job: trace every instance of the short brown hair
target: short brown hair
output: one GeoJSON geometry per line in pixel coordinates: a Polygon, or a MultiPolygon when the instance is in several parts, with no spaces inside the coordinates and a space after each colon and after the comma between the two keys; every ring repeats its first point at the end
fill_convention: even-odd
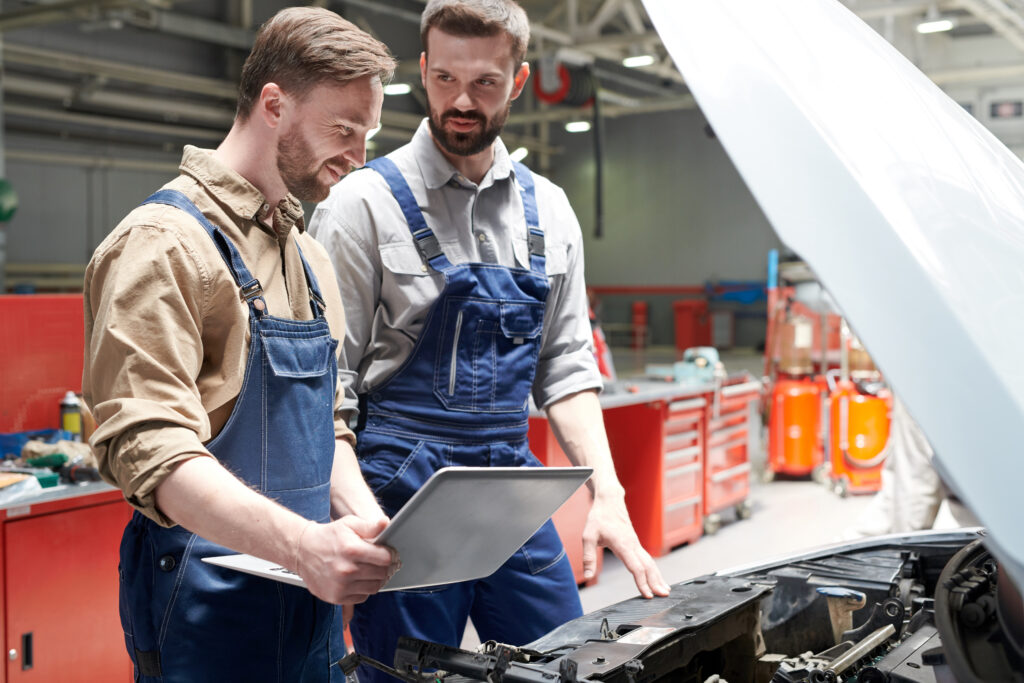
{"type": "Polygon", "coordinates": [[[251,51],[242,68],[236,115],[241,121],[248,118],[264,86],[270,82],[277,83],[284,91],[301,98],[315,86],[325,81],[345,82],[367,76],[376,76],[386,83],[394,73],[397,63],[385,45],[334,12],[318,7],[293,7],[280,10],[260,28],[251,51]]]}
{"type": "Polygon", "coordinates": [[[421,16],[421,39],[425,52],[427,48],[427,34],[432,27],[452,35],[467,37],[490,37],[505,32],[513,39],[513,55],[517,65],[524,61],[530,36],[529,20],[524,10],[513,0],[429,0],[421,16]]]}

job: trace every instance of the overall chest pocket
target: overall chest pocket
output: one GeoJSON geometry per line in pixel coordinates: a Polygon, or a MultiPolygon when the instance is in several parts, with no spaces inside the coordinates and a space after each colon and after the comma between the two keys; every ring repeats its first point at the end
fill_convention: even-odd
{"type": "Polygon", "coordinates": [[[331,360],[339,342],[326,333],[317,335],[275,330],[261,332],[265,354],[274,376],[292,379],[308,379],[324,376],[331,368],[331,360]]]}
{"type": "Polygon", "coordinates": [[[536,357],[539,351],[544,311],[544,304],[537,302],[497,301],[453,297],[446,301],[434,375],[434,392],[443,405],[452,410],[487,413],[518,412],[526,408],[535,372],[536,357]]]}

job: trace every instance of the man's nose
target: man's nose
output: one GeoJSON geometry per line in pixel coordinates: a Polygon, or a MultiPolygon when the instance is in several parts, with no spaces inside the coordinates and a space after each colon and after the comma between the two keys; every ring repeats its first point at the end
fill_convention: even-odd
{"type": "Polygon", "coordinates": [[[366,159],[366,139],[364,138],[356,143],[345,155],[346,158],[352,166],[353,170],[360,168],[365,165],[366,159]]]}
{"type": "Polygon", "coordinates": [[[467,111],[475,109],[475,105],[467,90],[462,89],[453,102],[453,107],[461,111],[467,111]]]}

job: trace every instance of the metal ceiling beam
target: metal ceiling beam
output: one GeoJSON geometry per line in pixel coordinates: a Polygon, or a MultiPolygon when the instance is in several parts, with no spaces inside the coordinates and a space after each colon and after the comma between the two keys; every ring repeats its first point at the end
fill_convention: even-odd
{"type": "Polygon", "coordinates": [[[586,26],[585,33],[591,35],[599,35],[604,26],[610,22],[621,10],[625,0],[605,0],[604,2],[586,26]]]}
{"type": "Polygon", "coordinates": [[[247,51],[251,49],[256,34],[252,29],[231,25],[194,16],[146,7],[138,6],[132,8],[108,12],[107,16],[120,19],[134,26],[166,34],[198,40],[213,44],[247,51]]]}
{"type": "Polygon", "coordinates": [[[919,14],[924,15],[933,4],[941,11],[957,7],[957,3],[953,0],[895,0],[891,2],[875,3],[854,2],[850,0],[845,0],[844,4],[853,12],[865,20],[896,16],[902,16],[919,14]]]}
{"type": "Polygon", "coordinates": [[[214,126],[226,131],[234,120],[234,109],[188,102],[170,98],[160,98],[108,91],[100,89],[83,89],[74,85],[11,74],[7,74],[4,80],[5,89],[8,93],[60,102],[64,106],[77,101],[108,109],[158,117],[173,121],[182,120],[214,126]]]}
{"type": "Polygon", "coordinates": [[[237,86],[230,81],[197,76],[63,52],[47,49],[14,44],[6,40],[3,45],[3,58],[7,63],[60,70],[76,74],[97,76],[132,83],[151,85],[234,101],[237,96],[237,86]]]}
{"type": "MultiPolygon", "coordinates": [[[[995,32],[1002,36],[1015,47],[1024,52],[1024,29],[1007,14],[1005,5],[999,0],[956,0],[959,6],[989,24],[995,32]]],[[[1019,21],[1020,19],[1016,12],[1009,10],[1010,14],[1015,15],[1019,21]]]]}
{"type": "Polygon", "coordinates": [[[369,0],[340,0],[341,4],[357,7],[377,13],[395,17],[405,20],[418,25],[420,22],[420,13],[400,9],[377,1],[369,0]]]}
{"type": "MultiPolygon", "coordinates": [[[[611,105],[602,107],[602,115],[611,118],[639,114],[643,114],[696,108],[696,102],[690,94],[664,98],[641,100],[638,106],[617,106],[611,105]]],[[[551,123],[590,118],[592,114],[592,108],[564,108],[558,107],[531,112],[511,115],[508,121],[509,125],[527,125],[546,122],[551,123]]]]}
{"type": "Polygon", "coordinates": [[[152,6],[169,7],[171,3],[167,1],[153,0],[65,0],[58,2],[17,8],[0,13],[0,32],[4,32],[41,25],[95,19],[105,10],[123,8],[152,6]]]}
{"type": "Polygon", "coordinates": [[[101,129],[130,131],[168,138],[201,141],[218,141],[222,139],[226,131],[150,122],[133,121],[121,118],[49,109],[43,107],[8,104],[4,108],[7,116],[22,116],[34,119],[101,129]]]}
{"type": "Polygon", "coordinates": [[[8,161],[15,161],[50,164],[64,166],[76,166],[94,169],[108,169],[138,171],[166,172],[172,174],[177,174],[179,164],[175,162],[150,161],[124,158],[100,157],[88,155],[61,154],[18,149],[8,149],[4,152],[8,161]]]}
{"type": "Polygon", "coordinates": [[[991,66],[975,67],[932,71],[927,74],[931,80],[940,86],[961,85],[974,85],[980,82],[1005,81],[1018,81],[1024,78],[1024,63],[991,66]]]}
{"type": "Polygon", "coordinates": [[[989,8],[1010,25],[1016,29],[1018,33],[1024,32],[1024,19],[1019,10],[1009,6],[1004,0],[980,0],[981,3],[989,8]]]}
{"type": "Polygon", "coordinates": [[[646,27],[644,23],[639,10],[634,2],[630,0],[623,8],[623,13],[631,29],[638,34],[646,31],[646,27]]]}

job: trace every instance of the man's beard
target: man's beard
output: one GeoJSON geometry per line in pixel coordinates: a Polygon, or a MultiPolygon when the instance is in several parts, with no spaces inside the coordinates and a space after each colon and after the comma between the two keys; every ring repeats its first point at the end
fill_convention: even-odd
{"type": "MultiPolygon", "coordinates": [[[[314,156],[312,148],[296,129],[279,139],[277,150],[277,168],[288,191],[301,201],[318,202],[325,200],[329,195],[331,187],[320,180],[319,175],[325,164],[312,168],[307,165],[314,156]]],[[[352,170],[349,164],[342,160],[334,164],[343,171],[342,176],[352,170]]]]}
{"type": "Polygon", "coordinates": [[[488,149],[501,132],[507,120],[513,100],[510,98],[505,107],[489,120],[481,113],[477,111],[461,112],[452,108],[439,115],[430,105],[428,97],[428,123],[434,139],[447,153],[458,156],[471,156],[488,149]],[[480,122],[481,126],[467,133],[462,133],[446,130],[443,125],[451,118],[473,119],[480,122]]]}

